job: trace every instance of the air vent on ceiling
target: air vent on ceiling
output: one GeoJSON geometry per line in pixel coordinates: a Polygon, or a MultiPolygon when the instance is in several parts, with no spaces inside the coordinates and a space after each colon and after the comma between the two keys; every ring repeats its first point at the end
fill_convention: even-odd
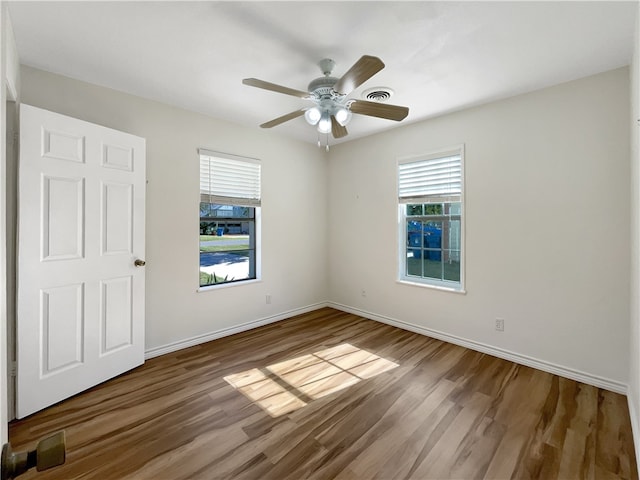
{"type": "Polygon", "coordinates": [[[376,87],[365,90],[362,94],[362,98],[370,101],[381,102],[385,102],[390,99],[394,92],[391,88],[385,87],[376,87]]]}

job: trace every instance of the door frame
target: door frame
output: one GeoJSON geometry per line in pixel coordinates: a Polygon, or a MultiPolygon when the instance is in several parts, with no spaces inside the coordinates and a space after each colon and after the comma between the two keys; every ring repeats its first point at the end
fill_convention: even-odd
{"type": "MultiPolygon", "coordinates": [[[[18,112],[19,104],[17,91],[14,84],[6,74],[5,66],[4,41],[2,41],[2,59],[0,66],[3,70],[0,76],[2,83],[0,88],[0,242],[8,247],[0,250],[0,283],[2,287],[0,291],[0,443],[8,443],[8,421],[13,419],[15,400],[15,388],[10,388],[11,381],[9,356],[11,352],[15,352],[15,337],[8,332],[15,332],[15,288],[16,284],[15,263],[15,255],[11,256],[15,251],[15,233],[17,228],[16,215],[10,215],[9,211],[12,204],[15,213],[17,201],[16,189],[17,181],[15,174],[9,179],[7,173],[11,172],[12,168],[6,168],[11,158],[14,172],[17,165],[15,142],[7,143],[7,134],[9,130],[6,119],[13,113],[11,117],[14,127],[18,120],[18,112]],[[12,247],[6,240],[14,233],[12,247]],[[9,268],[10,263],[14,265],[13,269],[9,268]]],[[[1,14],[0,20],[4,20],[1,14]]]]}
{"type": "Polygon", "coordinates": [[[6,330],[7,334],[7,421],[15,420],[16,393],[15,386],[16,336],[16,299],[17,267],[16,263],[17,255],[17,175],[19,148],[19,103],[8,96],[6,102],[6,164],[5,168],[6,208],[5,212],[6,218],[6,268],[7,282],[6,286],[7,294],[6,298],[7,320],[6,330]]]}

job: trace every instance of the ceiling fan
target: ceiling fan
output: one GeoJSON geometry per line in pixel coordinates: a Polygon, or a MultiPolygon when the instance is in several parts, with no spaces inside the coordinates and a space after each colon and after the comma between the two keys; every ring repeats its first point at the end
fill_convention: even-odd
{"type": "Polygon", "coordinates": [[[308,86],[308,92],[289,88],[254,78],[243,79],[243,84],[276,92],[294,96],[313,102],[313,106],[297,110],[260,125],[261,128],[270,128],[303,115],[309,124],[317,127],[318,132],[327,135],[331,132],[334,138],[342,138],[348,134],[346,127],[353,113],[398,121],[404,120],[410,110],[406,107],[353,99],[348,99],[346,96],[385,67],[384,63],[378,57],[363,55],[340,79],[330,76],[336,64],[332,59],[323,59],[318,64],[324,76],[312,80],[308,86]]]}

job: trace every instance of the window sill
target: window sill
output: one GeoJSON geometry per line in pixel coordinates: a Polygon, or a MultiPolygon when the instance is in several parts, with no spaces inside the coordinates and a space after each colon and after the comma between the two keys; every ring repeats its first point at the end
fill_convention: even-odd
{"type": "Polygon", "coordinates": [[[397,283],[410,286],[425,288],[437,290],[450,293],[466,295],[466,289],[456,289],[456,288],[439,285],[428,284],[426,283],[415,282],[403,279],[399,279],[401,280],[397,280],[397,283]]]}
{"type": "Polygon", "coordinates": [[[225,288],[236,287],[251,284],[260,283],[263,281],[259,278],[253,279],[235,282],[232,282],[212,285],[204,286],[199,287],[196,291],[199,293],[209,291],[221,289],[225,288]]]}

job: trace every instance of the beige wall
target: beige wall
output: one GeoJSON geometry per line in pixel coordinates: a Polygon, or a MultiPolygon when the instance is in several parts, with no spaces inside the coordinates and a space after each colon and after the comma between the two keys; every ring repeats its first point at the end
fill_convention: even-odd
{"type": "Polygon", "coordinates": [[[624,392],[628,380],[630,296],[629,70],[624,68],[415,124],[333,147],[327,159],[317,148],[256,129],[246,128],[34,69],[22,67],[23,102],[147,137],[148,192],[147,223],[147,349],[154,350],[195,337],[234,328],[247,322],[278,317],[329,301],[334,305],[383,320],[403,322],[409,327],[543,368],[624,392]],[[466,150],[466,294],[462,295],[397,283],[397,247],[396,158],[464,143],[466,150]],[[263,282],[197,294],[197,164],[195,152],[200,147],[263,159],[263,282]],[[493,330],[495,317],[505,318],[505,333],[493,330]],[[273,305],[265,305],[265,294],[272,294],[273,305]]]}
{"type": "Polygon", "coordinates": [[[409,327],[531,364],[624,391],[628,377],[629,287],[629,70],[624,68],[407,126],[334,147],[329,162],[330,271],[329,298],[338,305],[384,321],[405,322],[409,327]],[[466,295],[397,283],[397,238],[396,159],[460,144],[465,144],[466,196],[466,295]],[[505,318],[505,332],[494,331],[495,318],[505,318]]]}
{"type": "Polygon", "coordinates": [[[635,441],[636,457],[640,459],[640,420],[638,416],[640,412],[640,148],[639,143],[640,115],[640,3],[636,9],[636,21],[634,49],[630,74],[631,84],[631,114],[630,118],[631,128],[631,212],[630,223],[631,227],[630,270],[630,358],[628,399],[635,441]]]}
{"type": "Polygon", "coordinates": [[[326,237],[327,231],[326,184],[326,160],[322,151],[312,145],[290,140],[257,128],[244,128],[205,116],[27,67],[22,67],[22,102],[134,134],[146,138],[147,154],[146,286],[146,348],[151,351],[196,337],[235,328],[248,322],[278,318],[313,306],[327,299],[326,237]],[[201,147],[216,151],[262,159],[262,282],[234,285],[198,293],[199,164],[196,150],[201,147]],[[268,293],[273,302],[267,306],[265,299],[268,293]]]}
{"type": "MultiPolygon", "coordinates": [[[[7,73],[6,60],[6,39],[7,9],[5,4],[1,1],[0,6],[0,79],[3,83],[0,87],[0,244],[5,245],[7,240],[6,231],[6,135],[6,77],[7,73]]],[[[7,324],[7,286],[6,249],[1,249],[0,254],[0,295],[0,440],[3,444],[8,440],[7,429],[7,379],[6,366],[7,338],[6,334],[7,324]]]]}

